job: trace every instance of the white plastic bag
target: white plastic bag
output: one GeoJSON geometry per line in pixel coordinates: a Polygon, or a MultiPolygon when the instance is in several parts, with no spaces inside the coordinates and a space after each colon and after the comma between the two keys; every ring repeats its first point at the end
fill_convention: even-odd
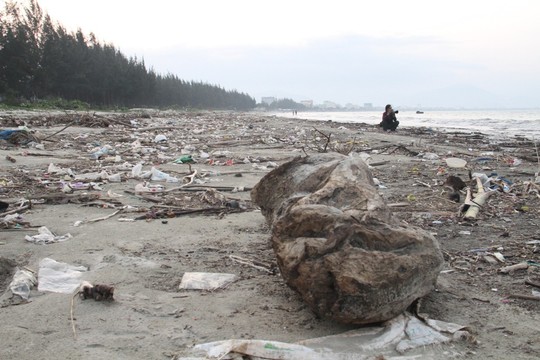
{"type": "Polygon", "coordinates": [[[43,226],[38,229],[38,234],[33,236],[27,235],[25,236],[25,240],[39,244],[47,244],[65,241],[72,238],[72,235],[69,233],[60,236],[54,235],[47,227],[43,226]]]}
{"type": "Polygon", "coordinates": [[[215,273],[193,272],[186,272],[183,276],[181,282],[179,286],[180,289],[203,290],[212,290],[224,287],[237,279],[237,276],[233,274],[223,273],[215,273]]]}
{"type": "Polygon", "coordinates": [[[80,286],[82,274],[87,271],[87,268],[83,266],[77,266],[59,262],[49,258],[45,258],[40,261],[38,275],[38,291],[46,291],[69,294],[74,292],[80,286]]]}
{"type": "Polygon", "coordinates": [[[151,171],[152,175],[151,180],[154,181],[165,181],[171,183],[176,183],[180,181],[177,178],[163,172],[159,170],[152,166],[151,171]]]}
{"type": "Polygon", "coordinates": [[[26,300],[28,300],[31,288],[37,284],[37,281],[34,275],[31,271],[23,269],[17,269],[17,270],[13,277],[12,281],[9,286],[10,291],[14,294],[17,295],[26,300]]]}

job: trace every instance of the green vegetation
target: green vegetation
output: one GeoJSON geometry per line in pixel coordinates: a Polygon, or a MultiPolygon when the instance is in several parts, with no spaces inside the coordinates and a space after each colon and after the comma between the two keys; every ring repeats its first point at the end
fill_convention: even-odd
{"type": "Polygon", "coordinates": [[[145,62],[134,57],[128,58],[112,45],[99,43],[93,34],[86,36],[80,30],[70,34],[61,24],[55,24],[47,14],[43,12],[36,0],[32,0],[26,9],[12,1],[7,1],[4,10],[0,12],[0,100],[6,104],[17,106],[51,106],[63,108],[72,108],[103,107],[110,108],[143,107],[164,107],[247,110],[255,107],[256,101],[248,95],[234,90],[226,90],[218,86],[200,82],[182,80],[172,74],[161,75],[146,67],[145,62]]]}
{"type": "Polygon", "coordinates": [[[285,109],[290,110],[305,110],[306,108],[303,104],[295,102],[294,100],[285,98],[283,99],[279,99],[269,104],[262,103],[258,105],[265,108],[268,110],[281,110],[285,109]]]}

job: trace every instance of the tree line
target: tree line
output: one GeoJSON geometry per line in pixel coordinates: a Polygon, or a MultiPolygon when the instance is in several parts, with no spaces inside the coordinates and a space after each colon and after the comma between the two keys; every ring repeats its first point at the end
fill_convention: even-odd
{"type": "Polygon", "coordinates": [[[246,110],[256,107],[256,101],[247,94],[202,82],[185,81],[170,73],[165,75],[156,73],[152,68],[148,69],[144,61],[134,57],[127,57],[111,44],[101,44],[92,32],[88,37],[80,29],[75,32],[69,32],[59,23],[54,23],[48,14],[43,11],[36,0],[31,0],[28,6],[24,7],[12,1],[7,1],[4,10],[0,12],[0,98],[5,102],[16,102],[22,99],[31,100],[53,98],[82,101],[94,106],[109,107],[167,107],[246,110]]]}

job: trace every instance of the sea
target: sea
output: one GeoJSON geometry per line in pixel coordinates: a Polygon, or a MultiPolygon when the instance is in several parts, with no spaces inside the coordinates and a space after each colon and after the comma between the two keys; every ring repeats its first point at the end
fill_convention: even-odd
{"type": "MultiPolygon", "coordinates": [[[[430,111],[426,110],[421,113],[417,113],[413,110],[398,110],[397,118],[400,123],[398,127],[421,127],[446,132],[479,133],[500,139],[517,137],[531,140],[540,143],[540,109],[528,110],[438,110],[430,111]]],[[[380,111],[353,111],[320,112],[300,111],[294,116],[292,111],[284,112],[273,112],[272,114],[281,117],[326,121],[331,120],[336,122],[353,123],[380,124],[382,116],[382,110],[380,111]]]]}

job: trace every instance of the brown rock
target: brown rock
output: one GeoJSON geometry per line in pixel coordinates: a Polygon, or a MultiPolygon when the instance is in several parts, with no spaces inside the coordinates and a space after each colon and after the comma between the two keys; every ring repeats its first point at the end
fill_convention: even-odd
{"type": "Polygon", "coordinates": [[[433,288],[443,260],[437,241],[425,231],[398,223],[375,188],[369,168],[360,158],[353,158],[338,154],[319,154],[302,158],[297,158],[279,167],[265,176],[253,189],[251,195],[272,228],[272,243],[282,275],[289,286],[300,293],[304,300],[317,315],[345,323],[365,324],[388,320],[401,313],[414,301],[430,292],[433,288]]]}

